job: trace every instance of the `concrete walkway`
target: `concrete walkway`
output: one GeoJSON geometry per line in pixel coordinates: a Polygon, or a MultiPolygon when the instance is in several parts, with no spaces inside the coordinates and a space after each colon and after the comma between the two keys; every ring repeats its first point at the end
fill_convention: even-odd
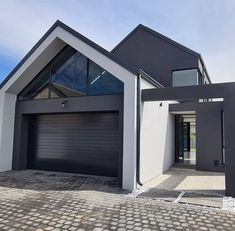
{"type": "Polygon", "coordinates": [[[119,189],[116,180],[111,178],[82,176],[74,174],[68,174],[38,171],[28,171],[0,173],[0,230],[21,231],[60,231],[64,230],[69,231],[83,230],[106,231],[114,230],[121,231],[133,231],[167,230],[171,231],[176,230],[184,230],[188,231],[197,230],[235,230],[235,213],[226,212],[216,209],[199,207],[176,203],[170,203],[158,201],[148,197],[137,198],[129,196],[129,192],[119,189]]]}
{"type": "Polygon", "coordinates": [[[147,183],[145,186],[146,190],[140,196],[146,197],[150,197],[161,200],[175,202],[214,207],[219,208],[224,208],[224,203],[228,203],[224,196],[225,190],[225,178],[223,173],[206,172],[202,171],[197,171],[193,169],[186,168],[172,167],[169,171],[147,183]]]}
{"type": "Polygon", "coordinates": [[[217,194],[224,195],[225,185],[225,178],[224,173],[211,172],[201,171],[197,171],[193,169],[189,168],[172,167],[171,169],[166,172],[162,175],[154,179],[146,184],[146,187],[156,187],[160,189],[176,190],[181,191],[189,191],[213,194],[217,194]]]}

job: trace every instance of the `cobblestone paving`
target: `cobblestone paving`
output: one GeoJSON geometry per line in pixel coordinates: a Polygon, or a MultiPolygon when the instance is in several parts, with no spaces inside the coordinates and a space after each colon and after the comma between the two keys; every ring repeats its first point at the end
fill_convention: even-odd
{"type": "Polygon", "coordinates": [[[145,231],[152,230],[235,230],[235,214],[209,208],[204,208],[179,204],[161,202],[148,198],[134,198],[126,196],[128,192],[118,189],[116,181],[111,179],[95,177],[86,177],[77,175],[35,171],[26,170],[28,171],[0,173],[0,230],[35,230],[40,231],[45,230],[52,230],[56,231],[65,230],[73,231],[78,230],[93,230],[97,231],[106,230],[117,230],[121,231],[130,230],[141,230],[145,231]]]}

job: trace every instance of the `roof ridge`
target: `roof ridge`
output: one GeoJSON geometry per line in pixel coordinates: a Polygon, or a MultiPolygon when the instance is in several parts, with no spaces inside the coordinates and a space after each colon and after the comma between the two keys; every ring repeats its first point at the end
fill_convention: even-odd
{"type": "Polygon", "coordinates": [[[171,44],[172,45],[184,50],[189,53],[197,57],[200,57],[200,53],[197,52],[185,46],[162,34],[140,23],[122,40],[110,51],[113,53],[129,39],[138,29],[142,29],[151,34],[171,44]]]}
{"type": "Polygon", "coordinates": [[[196,56],[197,57],[201,56],[199,55],[201,54],[183,45],[178,42],[177,42],[174,40],[158,32],[142,24],[139,24],[138,27],[145,30],[146,31],[154,35],[155,36],[159,37],[159,38],[164,40],[164,41],[168,42],[173,45],[184,50],[189,53],[196,56]]]}
{"type": "Polygon", "coordinates": [[[59,20],[57,20],[46,32],[39,40],[23,58],[16,66],[7,76],[0,84],[0,90],[8,81],[18,70],[27,60],[32,54],[43,42],[56,28],[56,27],[60,27],[77,38],[81,40],[98,51],[124,68],[133,74],[137,74],[137,69],[130,65],[125,63],[118,57],[114,54],[110,52],[96,43],[86,37],[70,27],[65,24],[59,20]]]}
{"type": "Polygon", "coordinates": [[[136,26],[132,31],[128,33],[128,35],[124,37],[125,38],[121,40],[110,52],[113,53],[125,42],[137,31],[140,25],[143,25],[141,24],[140,24],[136,26]]]}

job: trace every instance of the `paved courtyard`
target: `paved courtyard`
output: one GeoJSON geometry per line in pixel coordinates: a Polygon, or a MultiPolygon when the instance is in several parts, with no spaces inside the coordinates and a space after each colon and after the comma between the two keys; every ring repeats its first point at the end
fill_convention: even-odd
{"type": "Polygon", "coordinates": [[[231,213],[216,209],[199,207],[169,202],[162,202],[146,197],[137,198],[130,195],[129,192],[119,189],[115,180],[109,178],[97,177],[87,177],[79,175],[27,170],[27,171],[0,173],[0,230],[55,230],[53,231],[68,230],[72,231],[79,230],[141,230],[145,231],[150,230],[235,230],[235,213],[231,213]]]}

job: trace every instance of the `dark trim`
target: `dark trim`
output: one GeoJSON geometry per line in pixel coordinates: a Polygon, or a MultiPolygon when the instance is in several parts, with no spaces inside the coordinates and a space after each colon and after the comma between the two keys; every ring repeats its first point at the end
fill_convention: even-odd
{"type": "Polygon", "coordinates": [[[186,126],[187,132],[187,145],[186,150],[184,146],[184,151],[186,151],[190,152],[190,122],[183,122],[183,126],[186,126]]]}
{"type": "Polygon", "coordinates": [[[205,85],[190,86],[178,87],[162,88],[148,89],[142,90],[142,100],[145,101],[171,100],[175,100],[196,99],[205,99],[220,98],[231,97],[235,96],[235,82],[232,82],[228,83],[215,84],[205,85]]]}
{"type": "Polygon", "coordinates": [[[197,70],[198,74],[197,84],[200,85],[201,84],[200,75],[200,69],[197,67],[193,67],[191,68],[177,69],[175,69],[171,70],[171,85],[173,88],[173,72],[181,71],[190,70],[197,70]]]}
{"type": "Polygon", "coordinates": [[[187,68],[175,69],[171,70],[172,73],[178,71],[190,70],[194,70],[195,69],[200,72],[199,68],[197,67],[189,67],[191,68],[187,68]]]}
{"type": "Polygon", "coordinates": [[[206,74],[206,78],[207,77],[210,84],[213,82],[211,80],[209,74],[205,65],[205,63],[200,53],[199,59],[201,62],[203,68],[206,74]]]}
{"type": "MultiPolygon", "coordinates": [[[[72,56],[69,56],[70,58],[77,53],[76,49],[72,48],[68,45],[67,45],[47,64],[26,86],[25,86],[17,96],[18,100],[32,100],[39,92],[43,90],[47,87],[49,88],[49,93],[48,98],[43,98],[46,99],[51,99],[51,91],[58,92],[60,97],[66,97],[61,91],[54,86],[55,84],[52,80],[52,74],[54,74],[56,72],[59,67],[57,67],[57,69],[53,69],[53,64],[56,59],[66,50],[64,49],[71,48],[72,50],[72,56]],[[37,79],[42,76],[40,76],[47,68],[49,71],[49,76],[47,82],[43,83],[45,84],[41,86],[31,95],[30,99],[23,99],[28,97],[22,96],[22,93],[35,81],[37,81],[37,79]]],[[[90,59],[79,52],[78,52],[86,58],[86,93],[88,94],[89,82],[89,68],[91,60],[90,59]]],[[[112,76],[116,78],[121,82],[124,83],[116,77],[111,74],[112,76]]],[[[80,97],[89,96],[87,95],[81,95],[80,97]]],[[[79,96],[70,96],[71,98],[73,97],[77,97],[79,96]]],[[[36,100],[42,100],[40,99],[33,99],[36,100]]],[[[117,93],[112,94],[115,95],[117,95],[117,93]]],[[[122,94],[124,93],[120,93],[120,95],[122,94]]],[[[27,90],[26,93],[27,95],[27,90]]]]}
{"type": "Polygon", "coordinates": [[[177,115],[173,116],[176,118],[174,118],[175,122],[175,161],[173,162],[178,163],[179,163],[179,116],[181,115],[177,115]]]}
{"type": "Polygon", "coordinates": [[[12,169],[19,170],[26,169],[27,162],[28,144],[28,128],[29,120],[33,115],[42,114],[55,114],[91,112],[110,112],[115,111],[119,113],[119,128],[120,144],[118,170],[118,179],[121,187],[122,183],[122,175],[123,153],[123,96],[117,95],[109,95],[107,96],[93,96],[72,98],[57,98],[44,100],[40,100],[20,101],[16,102],[15,124],[14,135],[13,154],[12,169]],[[67,100],[65,107],[61,105],[65,99],[67,100]]]}
{"type": "Polygon", "coordinates": [[[52,32],[58,25],[59,21],[56,21],[52,26],[42,37],[33,47],[24,57],[10,73],[2,82],[0,85],[0,90],[8,81],[17,71],[26,61],[33,53],[43,42],[52,32]]]}
{"type": "MultiPolygon", "coordinates": [[[[52,71],[50,65],[51,67],[51,64],[69,45],[65,45],[61,50],[61,51],[58,52],[53,59],[50,60],[48,64],[44,67],[43,68],[28,84],[21,90],[17,97],[19,98],[19,97],[22,93],[35,79],[37,77],[49,67],[50,67],[49,73],[50,72],[49,82],[47,83],[45,83],[45,85],[51,82],[51,77],[52,71]]],[[[35,95],[42,89],[38,89],[37,93],[33,94],[35,95]]],[[[1,89],[1,84],[0,87],[1,89]]],[[[42,88],[44,87],[43,85],[42,88]]]]}
{"type": "MultiPolygon", "coordinates": [[[[198,102],[185,102],[183,103],[175,103],[169,104],[169,112],[174,114],[175,113],[179,113],[179,115],[182,111],[182,114],[191,114],[187,112],[194,112],[195,114],[198,104],[200,103],[198,102]]],[[[215,102],[211,102],[209,103],[213,103],[215,102]]],[[[204,103],[203,101],[202,103],[204,103]]]]}
{"type": "Polygon", "coordinates": [[[123,101],[123,95],[105,95],[103,96],[90,96],[76,97],[56,98],[48,99],[34,100],[20,101],[16,102],[16,113],[27,114],[32,114],[53,113],[83,112],[90,111],[103,111],[122,110],[122,105],[121,101],[123,101]],[[65,107],[60,106],[66,99],[67,103],[65,107]]]}
{"type": "Polygon", "coordinates": [[[127,36],[118,43],[111,51],[111,53],[115,53],[115,51],[125,43],[128,39],[132,37],[132,36],[139,28],[141,24],[140,24],[134,28],[128,35],[127,33],[127,36]]]}
{"type": "Polygon", "coordinates": [[[60,27],[77,38],[90,46],[110,59],[124,68],[133,74],[136,75],[137,70],[133,67],[123,62],[113,54],[100,46],[87,38],[58,20],[53,24],[53,25],[43,36],[33,47],[25,56],[19,63],[10,73],[3,81],[0,85],[0,90],[8,81],[17,71],[26,61],[35,51],[43,42],[56,28],[56,27],[60,27]]]}
{"type": "Polygon", "coordinates": [[[141,82],[141,75],[138,74],[137,77],[137,127],[136,144],[136,151],[137,155],[136,160],[136,168],[137,166],[136,174],[136,178],[137,182],[141,187],[143,184],[140,178],[140,141],[141,123],[141,105],[142,101],[141,100],[141,90],[140,86],[141,82]]]}
{"type": "Polygon", "coordinates": [[[89,72],[90,60],[88,57],[87,59],[86,74],[86,80],[87,78],[86,83],[86,94],[88,94],[90,82],[89,84],[89,72]]]}
{"type": "Polygon", "coordinates": [[[225,139],[224,135],[225,137],[224,126],[224,110],[221,110],[221,145],[222,143],[221,148],[222,146],[221,150],[222,148],[221,152],[222,154],[221,163],[223,165],[225,165],[224,150],[225,152],[225,139]]]}
{"type": "Polygon", "coordinates": [[[144,79],[155,86],[159,88],[164,88],[164,86],[162,85],[156,80],[148,74],[142,70],[140,69],[139,68],[137,74],[140,74],[143,79],[144,79]]]}
{"type": "Polygon", "coordinates": [[[205,71],[209,81],[211,84],[211,80],[210,78],[206,67],[203,59],[200,53],[196,52],[193,50],[185,46],[181,45],[181,44],[158,32],[152,29],[141,24],[140,24],[132,30],[128,35],[115,46],[111,51],[113,53],[120,47],[130,38],[131,38],[134,33],[140,29],[141,29],[165,41],[178,48],[183,50],[188,53],[198,58],[199,58],[200,61],[204,70],[205,71]]]}
{"type": "Polygon", "coordinates": [[[194,56],[198,58],[200,57],[200,54],[194,51],[189,48],[188,48],[173,40],[168,37],[167,37],[160,33],[153,30],[152,29],[141,24],[138,25],[138,26],[134,28],[134,30],[129,33],[122,41],[113,48],[111,52],[113,53],[127,41],[137,30],[141,29],[163,40],[178,48],[179,48],[194,56]]]}

